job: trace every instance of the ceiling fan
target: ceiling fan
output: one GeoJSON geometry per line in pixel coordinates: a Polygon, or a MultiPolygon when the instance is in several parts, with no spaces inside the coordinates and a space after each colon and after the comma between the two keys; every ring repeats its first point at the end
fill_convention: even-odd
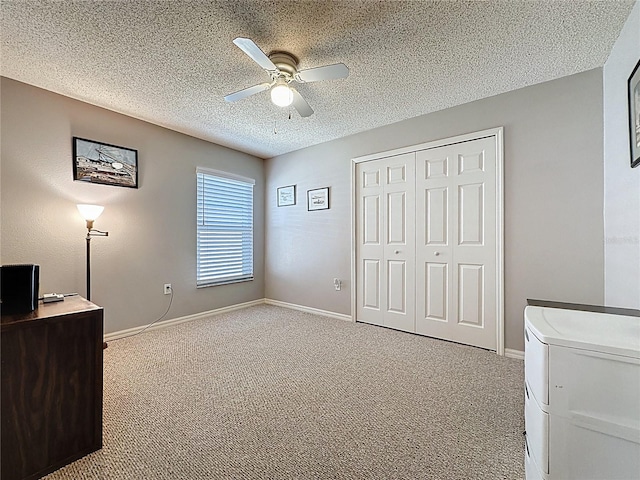
{"type": "Polygon", "coordinates": [[[313,110],[296,89],[291,86],[292,82],[307,83],[326,80],[346,78],[349,74],[349,69],[344,64],[340,63],[297,71],[298,59],[290,53],[284,52],[274,52],[267,56],[251,39],[238,37],[232,41],[237,46],[254,61],[267,72],[271,81],[252,86],[228,95],[223,98],[228,102],[235,102],[271,88],[271,99],[274,104],[281,107],[293,106],[301,117],[307,117],[313,114],[313,110]]]}

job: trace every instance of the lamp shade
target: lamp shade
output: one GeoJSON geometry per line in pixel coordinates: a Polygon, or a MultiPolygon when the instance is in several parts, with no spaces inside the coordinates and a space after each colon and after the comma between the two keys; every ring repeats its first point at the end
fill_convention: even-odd
{"type": "Polygon", "coordinates": [[[280,107],[286,107],[290,105],[293,101],[293,94],[289,86],[285,83],[280,83],[272,88],[271,93],[271,99],[274,104],[280,107]]]}
{"type": "Polygon", "coordinates": [[[96,205],[82,204],[78,204],[77,207],[81,215],[85,220],[90,221],[96,220],[100,216],[104,209],[104,206],[96,205]]]}

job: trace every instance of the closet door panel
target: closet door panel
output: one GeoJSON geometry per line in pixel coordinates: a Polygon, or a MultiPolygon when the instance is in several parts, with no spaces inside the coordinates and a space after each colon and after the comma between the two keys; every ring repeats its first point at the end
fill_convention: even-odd
{"type": "Polygon", "coordinates": [[[356,306],[357,320],[413,332],[415,328],[415,268],[414,264],[415,246],[415,220],[414,216],[415,194],[414,188],[415,154],[411,153],[358,164],[356,168],[356,201],[358,242],[356,251],[358,267],[356,274],[357,288],[356,306]]]}
{"type": "Polygon", "coordinates": [[[383,325],[388,327],[411,332],[415,332],[415,167],[415,153],[411,153],[384,159],[385,173],[383,177],[386,213],[386,230],[384,250],[385,269],[383,273],[386,285],[386,308],[383,325]]]}
{"type": "Polygon", "coordinates": [[[416,225],[417,237],[416,262],[418,266],[416,281],[418,291],[425,293],[418,298],[416,332],[426,335],[489,349],[497,349],[496,321],[496,212],[496,191],[495,174],[496,151],[495,136],[420,151],[416,153],[416,197],[425,200],[416,204],[416,225]]]}
{"type": "Polygon", "coordinates": [[[383,277],[383,246],[382,237],[384,232],[383,191],[382,177],[383,173],[383,166],[378,162],[369,162],[357,165],[356,174],[356,188],[357,234],[358,240],[357,244],[356,299],[356,320],[379,325],[383,325],[383,296],[384,292],[383,277]]]}
{"type": "Polygon", "coordinates": [[[425,265],[425,286],[424,299],[425,317],[433,321],[448,322],[449,300],[449,281],[448,264],[444,263],[427,262],[425,265]]]}

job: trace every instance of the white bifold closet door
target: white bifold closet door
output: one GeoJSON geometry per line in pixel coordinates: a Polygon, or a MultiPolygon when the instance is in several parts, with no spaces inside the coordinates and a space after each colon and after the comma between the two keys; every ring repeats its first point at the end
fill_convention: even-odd
{"type": "Polygon", "coordinates": [[[496,255],[496,157],[495,136],[416,152],[416,189],[419,200],[415,203],[417,240],[416,256],[417,272],[416,281],[418,302],[417,309],[416,332],[427,335],[494,350],[497,346],[496,323],[497,312],[496,299],[497,260],[496,255]]]}
{"type": "Polygon", "coordinates": [[[415,152],[388,158],[358,164],[356,184],[359,234],[358,244],[357,289],[357,320],[415,333],[415,216],[414,212],[415,196],[415,152]]]}
{"type": "Polygon", "coordinates": [[[358,239],[356,256],[357,320],[495,350],[497,346],[496,245],[496,140],[493,136],[360,163],[356,167],[356,198],[358,239]]]}

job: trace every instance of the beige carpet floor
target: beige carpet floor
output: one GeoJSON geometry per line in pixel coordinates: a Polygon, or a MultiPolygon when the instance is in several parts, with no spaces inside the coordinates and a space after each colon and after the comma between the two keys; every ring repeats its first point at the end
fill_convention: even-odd
{"type": "Polygon", "coordinates": [[[104,352],[104,448],[46,477],[50,479],[486,479],[523,479],[523,362],[478,349],[363,324],[357,324],[266,305],[261,305],[111,342],[104,352]]]}

